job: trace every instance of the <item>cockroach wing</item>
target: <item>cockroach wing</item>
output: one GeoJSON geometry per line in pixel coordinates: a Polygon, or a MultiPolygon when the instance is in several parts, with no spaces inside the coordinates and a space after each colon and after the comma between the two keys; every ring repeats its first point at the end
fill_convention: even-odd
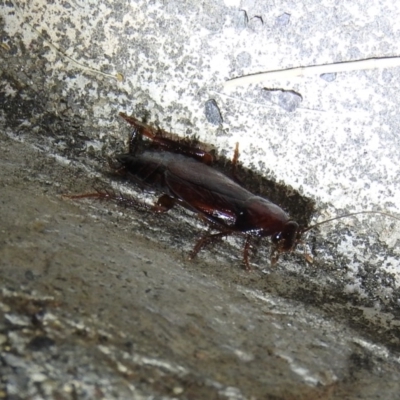
{"type": "Polygon", "coordinates": [[[184,167],[182,163],[169,163],[169,164],[164,176],[166,185],[169,189],[174,197],[181,201],[184,206],[203,215],[212,222],[228,227],[234,228],[237,218],[241,213],[244,200],[248,197],[249,193],[226,176],[216,170],[198,162],[195,161],[191,162],[186,162],[184,167]]]}

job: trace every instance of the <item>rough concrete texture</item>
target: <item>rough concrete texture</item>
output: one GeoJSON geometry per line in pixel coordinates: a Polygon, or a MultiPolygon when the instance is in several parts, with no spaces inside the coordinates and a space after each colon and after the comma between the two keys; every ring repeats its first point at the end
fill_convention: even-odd
{"type": "Polygon", "coordinates": [[[252,262],[254,269],[250,274],[241,268],[242,237],[233,237],[202,251],[192,263],[186,258],[205,227],[192,214],[179,208],[161,216],[96,201],[73,201],[62,194],[91,192],[95,188],[110,188],[136,197],[135,188],[110,176],[106,158],[124,149],[130,128],[116,116],[120,110],[183,136],[194,137],[218,150],[222,160],[231,158],[236,141],[240,143],[241,174],[253,190],[272,198],[304,225],[345,213],[362,210],[381,210],[400,215],[398,113],[400,77],[398,68],[342,73],[269,82],[228,92],[223,85],[227,79],[251,73],[294,67],[399,55],[400,4],[390,2],[280,1],[91,1],[33,2],[0,1],[1,128],[0,165],[0,297],[0,399],[66,399],[123,398],[146,399],[391,399],[400,398],[400,316],[399,223],[393,219],[367,215],[322,226],[304,238],[315,263],[308,265],[301,250],[283,257],[275,268],[269,265],[269,243],[265,239],[252,262]]]}

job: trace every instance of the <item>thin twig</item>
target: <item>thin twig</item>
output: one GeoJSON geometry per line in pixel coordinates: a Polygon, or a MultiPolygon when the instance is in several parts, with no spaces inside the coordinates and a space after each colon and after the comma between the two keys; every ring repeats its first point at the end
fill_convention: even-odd
{"type": "Polygon", "coordinates": [[[330,64],[291,68],[282,70],[276,70],[253,74],[231,79],[225,82],[224,87],[226,89],[233,89],[239,86],[261,83],[267,80],[273,79],[290,78],[318,74],[344,72],[360,70],[366,70],[380,68],[391,68],[400,66],[400,56],[395,57],[377,58],[373,58],[361,60],[336,63],[330,64]]]}

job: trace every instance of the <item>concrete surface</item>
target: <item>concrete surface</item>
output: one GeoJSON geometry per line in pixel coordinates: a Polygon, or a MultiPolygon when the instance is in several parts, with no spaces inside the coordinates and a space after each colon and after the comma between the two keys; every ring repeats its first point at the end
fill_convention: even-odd
{"type": "Polygon", "coordinates": [[[225,91],[222,84],[231,77],[268,70],[400,54],[398,37],[400,6],[387,1],[337,4],[333,1],[268,3],[255,1],[195,2],[18,2],[0,2],[1,18],[0,255],[1,302],[0,343],[0,398],[74,399],[113,398],[252,399],[399,398],[400,305],[399,224],[395,220],[367,216],[326,225],[306,237],[315,264],[307,264],[301,251],[284,256],[276,268],[269,265],[267,241],[263,241],[249,274],[241,269],[241,237],[233,238],[202,251],[197,259],[189,263],[186,257],[204,227],[190,213],[178,209],[162,217],[95,201],[73,201],[62,196],[108,186],[135,196],[134,188],[110,176],[105,158],[124,149],[129,129],[116,115],[122,110],[181,135],[196,136],[219,151],[222,166],[239,140],[244,180],[254,190],[272,198],[304,224],[352,211],[377,209],[399,214],[398,68],[303,78],[225,91]],[[206,105],[217,104],[223,122],[206,112],[206,105]]]}

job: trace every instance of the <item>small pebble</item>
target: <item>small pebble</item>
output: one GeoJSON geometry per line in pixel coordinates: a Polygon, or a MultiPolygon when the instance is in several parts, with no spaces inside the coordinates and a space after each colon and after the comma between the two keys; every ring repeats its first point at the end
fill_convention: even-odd
{"type": "Polygon", "coordinates": [[[206,118],[210,123],[214,125],[218,125],[222,124],[223,120],[220,111],[216,102],[214,99],[209,99],[205,104],[205,114],[206,118]]]}
{"type": "Polygon", "coordinates": [[[321,78],[326,81],[329,82],[333,82],[336,78],[336,73],[323,73],[325,74],[321,74],[320,77],[321,78]]]}
{"type": "Polygon", "coordinates": [[[282,27],[287,25],[289,24],[291,15],[287,13],[283,13],[283,14],[277,17],[275,21],[275,25],[278,26],[282,27]]]}

